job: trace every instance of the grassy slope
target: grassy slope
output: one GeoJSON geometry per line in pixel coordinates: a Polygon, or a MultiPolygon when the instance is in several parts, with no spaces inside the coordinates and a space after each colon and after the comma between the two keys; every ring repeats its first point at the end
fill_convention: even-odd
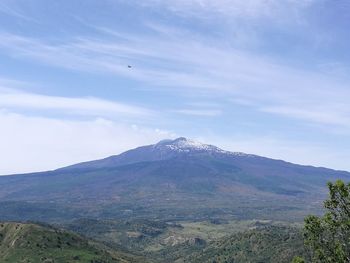
{"type": "Polygon", "coordinates": [[[92,242],[78,235],[69,232],[41,226],[33,224],[9,223],[0,223],[0,254],[1,262],[18,263],[23,262],[30,263],[28,262],[36,263],[43,262],[47,263],[52,262],[58,263],[83,262],[105,263],[124,262],[137,262],[134,258],[123,253],[108,251],[103,247],[92,242]]]}

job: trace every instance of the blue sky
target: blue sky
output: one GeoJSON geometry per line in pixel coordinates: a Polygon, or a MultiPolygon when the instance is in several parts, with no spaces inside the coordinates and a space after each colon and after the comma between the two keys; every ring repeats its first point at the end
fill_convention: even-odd
{"type": "Polygon", "coordinates": [[[0,8],[0,174],[47,170],[78,162],[109,156],[140,145],[154,143],[162,139],[183,136],[218,146],[227,150],[247,152],[298,163],[350,170],[350,81],[350,38],[348,31],[350,24],[350,1],[304,0],[171,0],[145,0],[141,1],[121,0],[48,1],[44,0],[1,0],[0,8]]]}

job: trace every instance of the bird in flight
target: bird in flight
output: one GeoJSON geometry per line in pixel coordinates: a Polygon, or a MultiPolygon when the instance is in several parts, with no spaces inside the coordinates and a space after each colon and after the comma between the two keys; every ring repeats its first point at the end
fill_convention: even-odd
{"type": "Polygon", "coordinates": [[[132,66],[130,65],[128,65],[128,68],[132,68],[132,66]]]}

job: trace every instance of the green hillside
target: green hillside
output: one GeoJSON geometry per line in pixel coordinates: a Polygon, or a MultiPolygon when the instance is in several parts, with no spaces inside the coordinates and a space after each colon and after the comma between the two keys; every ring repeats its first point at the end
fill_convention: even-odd
{"type": "Polygon", "coordinates": [[[150,262],[169,263],[175,262],[180,263],[184,262],[188,263],[239,262],[258,262],[263,263],[273,262],[290,263],[293,257],[297,255],[304,255],[304,250],[301,225],[281,222],[249,220],[241,221],[221,221],[179,222],[175,223],[145,220],[103,220],[81,219],[62,226],[70,230],[84,235],[104,243],[112,248],[124,251],[131,251],[147,258],[150,262]]]}
{"type": "Polygon", "coordinates": [[[99,263],[134,262],[138,261],[134,258],[126,254],[108,250],[104,247],[88,240],[76,234],[70,232],[64,231],[49,227],[33,224],[11,223],[0,223],[0,254],[1,262],[6,263],[19,263],[23,262],[28,263],[72,263],[76,262],[99,263]]]}
{"type": "Polygon", "coordinates": [[[300,229],[292,227],[280,226],[269,226],[260,228],[253,229],[222,238],[217,241],[212,243],[203,250],[188,257],[184,262],[199,263],[228,263],[232,262],[239,263],[256,263],[269,262],[290,263],[295,256],[301,255],[305,255],[302,235],[300,229]]]}

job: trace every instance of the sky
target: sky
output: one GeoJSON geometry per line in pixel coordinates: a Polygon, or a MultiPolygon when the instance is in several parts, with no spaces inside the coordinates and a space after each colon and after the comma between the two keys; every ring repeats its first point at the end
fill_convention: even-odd
{"type": "Polygon", "coordinates": [[[350,171],[350,34],[350,2],[346,0],[147,0],[140,1],[129,0],[0,0],[0,175],[49,170],[76,163],[110,156],[138,146],[155,143],[163,139],[183,136],[228,150],[255,154],[302,164],[327,167],[350,171]]]}

